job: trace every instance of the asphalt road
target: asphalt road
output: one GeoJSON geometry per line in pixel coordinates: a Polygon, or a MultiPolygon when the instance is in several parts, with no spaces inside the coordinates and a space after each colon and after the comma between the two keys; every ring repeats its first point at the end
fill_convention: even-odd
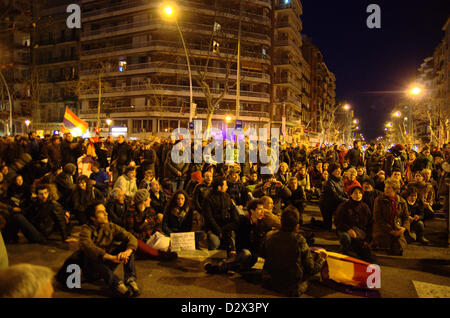
{"type": "MultiPolygon", "coordinates": [[[[225,275],[209,275],[204,272],[203,265],[208,259],[216,259],[225,257],[225,251],[210,251],[206,249],[202,250],[181,252],[178,260],[174,262],[164,262],[149,260],[138,260],[136,264],[138,276],[138,282],[142,290],[141,298],[276,298],[284,296],[263,288],[257,283],[236,273],[225,275]]],[[[377,262],[381,269],[381,286],[380,290],[381,297],[386,298],[450,297],[450,254],[446,242],[446,222],[443,218],[428,222],[426,230],[426,236],[432,243],[428,246],[424,246],[414,243],[409,245],[403,256],[399,257],[377,253],[377,262]]],[[[67,257],[76,249],[76,245],[70,245],[58,243],[47,245],[27,244],[23,237],[23,243],[7,245],[10,264],[29,263],[48,266],[56,272],[67,257]]],[[[82,288],[69,291],[56,289],[53,297],[70,298],[86,297],[93,298],[111,296],[108,291],[100,284],[82,284],[82,288]]],[[[322,298],[346,298],[355,296],[337,291],[318,282],[313,282],[302,298],[317,297],[322,298]]],[[[315,246],[319,246],[331,251],[338,251],[339,245],[337,238],[334,233],[315,230],[316,236],[315,246]]],[[[317,206],[308,205],[304,218],[305,223],[309,223],[311,216],[320,219],[320,214],[317,206]]],[[[260,259],[255,268],[262,268],[264,260],[260,259]]],[[[123,275],[120,265],[116,274],[123,275]]]]}

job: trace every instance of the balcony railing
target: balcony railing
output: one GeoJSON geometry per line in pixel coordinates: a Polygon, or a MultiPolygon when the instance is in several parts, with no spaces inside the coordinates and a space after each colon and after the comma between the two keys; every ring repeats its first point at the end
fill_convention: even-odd
{"type": "MultiPolygon", "coordinates": [[[[181,64],[161,62],[152,62],[148,63],[132,64],[126,66],[126,68],[121,72],[117,70],[108,70],[103,72],[107,73],[123,73],[125,74],[130,71],[150,69],[154,68],[163,69],[171,69],[187,71],[187,64],[181,64]]],[[[271,75],[259,72],[243,71],[241,69],[241,76],[266,79],[270,79],[270,76],[271,75]]],[[[226,74],[226,68],[208,67],[206,69],[206,73],[213,73],[226,74]]],[[[99,73],[102,69],[89,69],[80,71],[80,75],[83,76],[95,75],[99,73]]],[[[192,71],[197,71],[204,72],[206,68],[201,66],[196,65],[192,65],[191,68],[192,71]]],[[[237,75],[237,71],[234,69],[230,69],[230,75],[237,75]]]]}
{"type": "MultiPolygon", "coordinates": [[[[158,24],[170,26],[171,24],[163,20],[159,19],[154,19],[150,21],[144,21],[119,25],[110,27],[102,28],[95,30],[91,30],[83,32],[82,36],[85,37],[92,36],[96,35],[101,36],[105,33],[109,33],[136,28],[148,26],[154,26],[158,24]]],[[[188,28],[187,29],[197,30],[212,31],[214,25],[192,23],[180,22],[180,29],[188,28]]],[[[245,31],[241,31],[241,36],[246,37],[253,38],[270,41],[269,35],[260,33],[245,31]]],[[[233,34],[236,38],[238,33],[238,29],[226,29],[224,33],[233,34]]]]}
{"type": "Polygon", "coordinates": [[[42,65],[45,64],[57,63],[62,62],[78,61],[78,58],[74,56],[70,56],[66,57],[55,57],[48,59],[39,59],[37,62],[42,65]]]}
{"type": "MultiPolygon", "coordinates": [[[[158,41],[148,41],[132,43],[116,46],[109,46],[104,48],[92,49],[86,49],[82,50],[81,56],[85,55],[91,55],[102,54],[114,52],[116,54],[120,55],[119,51],[138,49],[148,47],[154,47],[158,46],[167,47],[172,48],[170,49],[176,48],[182,51],[182,47],[178,42],[162,41],[158,41]]],[[[241,55],[243,57],[248,57],[260,59],[269,60],[270,56],[267,54],[262,54],[262,52],[255,52],[244,50],[241,55]]],[[[187,43],[186,45],[189,50],[209,51],[211,49],[210,45],[202,44],[187,43]]],[[[220,52],[226,54],[235,55],[237,50],[232,49],[220,48],[220,52]]]]}
{"type": "MultiPolygon", "coordinates": [[[[138,85],[133,85],[113,87],[106,87],[103,91],[103,93],[114,93],[121,92],[140,91],[144,90],[157,91],[183,91],[189,93],[189,86],[176,85],[156,84],[150,85],[140,84],[138,85]]],[[[248,97],[263,98],[270,98],[268,93],[248,91],[244,91],[240,90],[240,96],[248,97]]],[[[211,94],[219,94],[223,92],[223,89],[210,88],[211,94]]],[[[202,88],[198,87],[193,87],[193,92],[199,93],[203,94],[202,88]]],[[[81,95],[86,95],[91,93],[91,90],[86,89],[81,91],[81,95]]],[[[228,90],[227,95],[236,95],[236,90],[228,90]]]]}
{"type": "Polygon", "coordinates": [[[73,37],[69,37],[64,39],[58,38],[59,39],[43,40],[38,40],[37,43],[40,46],[48,45],[52,45],[64,43],[68,43],[72,42],[79,41],[80,37],[79,36],[75,36],[73,37]]]}
{"type": "MultiPolygon", "coordinates": [[[[173,113],[177,115],[181,114],[181,106],[149,106],[131,107],[106,107],[102,108],[102,113],[119,113],[142,112],[146,112],[167,113],[165,112],[173,113]]],[[[241,110],[240,113],[241,116],[256,117],[260,117],[269,118],[269,112],[264,112],[241,110]]],[[[214,111],[214,115],[224,115],[232,113],[236,110],[233,109],[219,109],[214,111]]],[[[97,114],[97,108],[80,110],[80,114],[97,114]]],[[[207,108],[197,108],[196,110],[197,114],[207,114],[207,108]]],[[[183,113],[188,114],[188,109],[183,113]]]]}
{"type": "MultiPolygon", "coordinates": [[[[125,3],[121,3],[116,5],[112,5],[105,8],[88,11],[85,10],[83,14],[83,18],[87,18],[98,15],[111,12],[115,12],[128,9],[142,6],[148,9],[155,7],[155,4],[151,4],[145,0],[136,0],[132,1],[128,1],[125,3]]],[[[181,6],[192,7],[192,9],[198,9],[215,10],[212,6],[205,5],[194,1],[177,1],[178,5],[181,6]]],[[[270,22],[270,18],[255,14],[246,11],[242,11],[241,14],[244,17],[252,19],[259,22],[266,23],[270,22]]],[[[231,14],[239,17],[239,10],[235,10],[230,8],[222,7],[218,7],[218,14],[231,14]]]]}

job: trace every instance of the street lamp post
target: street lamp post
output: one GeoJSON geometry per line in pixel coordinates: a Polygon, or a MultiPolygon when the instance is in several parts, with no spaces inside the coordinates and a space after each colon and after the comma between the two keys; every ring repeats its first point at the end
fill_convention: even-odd
{"type": "Polygon", "coordinates": [[[26,119],[28,120],[24,120],[26,121],[24,122],[27,128],[27,134],[29,131],[29,129],[28,129],[31,122],[29,121],[31,120],[26,119]]]}
{"type": "Polygon", "coordinates": [[[108,126],[108,135],[110,135],[110,126],[112,122],[112,120],[108,118],[107,120],[106,118],[106,122],[108,126]]]}
{"type": "Polygon", "coordinates": [[[166,6],[164,9],[164,13],[169,17],[173,16],[182,42],[186,57],[188,69],[189,78],[190,90],[190,109],[189,122],[192,122],[194,109],[192,108],[194,107],[193,102],[192,78],[191,72],[190,61],[185,41],[180,27],[177,20],[176,14],[173,9],[172,6],[166,6]]]}

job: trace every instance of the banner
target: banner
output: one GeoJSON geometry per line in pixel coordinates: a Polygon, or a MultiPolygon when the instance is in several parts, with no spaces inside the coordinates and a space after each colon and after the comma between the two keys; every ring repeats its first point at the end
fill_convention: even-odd
{"type": "Polygon", "coordinates": [[[85,133],[88,128],[88,123],[82,120],[78,117],[67,107],[66,108],[63,121],[63,123],[61,129],[61,133],[66,133],[71,132],[71,134],[74,129],[76,131],[75,135],[80,135],[85,133]]]}

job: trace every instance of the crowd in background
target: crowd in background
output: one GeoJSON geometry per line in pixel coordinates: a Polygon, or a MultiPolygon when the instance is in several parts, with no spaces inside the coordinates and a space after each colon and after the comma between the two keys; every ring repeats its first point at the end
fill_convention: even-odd
{"type": "MultiPolygon", "coordinates": [[[[56,233],[66,242],[76,226],[84,226],[79,244],[92,244],[86,233],[96,232],[91,223],[105,222],[98,215],[102,213],[113,226],[110,230],[123,238],[132,235],[126,240],[139,257],[158,259],[176,259],[177,255],[170,250],[170,233],[195,232],[196,246],[203,244],[210,249],[226,249],[229,261],[206,268],[209,273],[253,266],[258,256],[277,257],[281,256],[271,251],[266,234],[271,230],[295,232],[295,225],[307,224],[302,215],[306,204],[318,204],[324,220],[320,221],[313,218],[308,223],[312,228],[336,231],[344,254],[355,253],[362,259],[373,260],[372,250],[384,249],[396,255],[402,255],[408,243],[416,241],[428,245],[426,223],[440,211],[448,211],[448,190],[450,144],[441,148],[425,145],[418,153],[409,145],[395,145],[387,149],[381,144],[371,143],[363,146],[360,141],[355,141],[353,147],[297,144],[280,144],[278,159],[279,169],[273,174],[260,174],[261,162],[251,164],[247,147],[244,163],[174,163],[171,155],[172,149],[179,140],[155,138],[151,140],[125,140],[124,136],[101,138],[75,138],[69,133],[62,136],[37,137],[34,132],[24,137],[0,138],[0,228],[6,243],[18,243],[20,230],[29,242],[45,244],[56,233]]],[[[273,276],[281,267],[266,259],[265,269],[273,276]]],[[[128,285],[132,286],[136,275],[132,268],[128,268],[128,285]]],[[[80,261],[86,255],[76,254],[65,263],[80,261]]],[[[111,278],[115,288],[127,292],[120,282],[111,278]]],[[[311,255],[306,253],[306,242],[298,241],[310,262],[311,255]]],[[[279,243],[288,242],[287,237],[271,237],[279,243]]],[[[317,263],[310,265],[311,272],[317,271],[317,263]]],[[[310,243],[313,235],[303,233],[310,243]]],[[[131,255],[121,255],[128,260],[131,255]]]]}

